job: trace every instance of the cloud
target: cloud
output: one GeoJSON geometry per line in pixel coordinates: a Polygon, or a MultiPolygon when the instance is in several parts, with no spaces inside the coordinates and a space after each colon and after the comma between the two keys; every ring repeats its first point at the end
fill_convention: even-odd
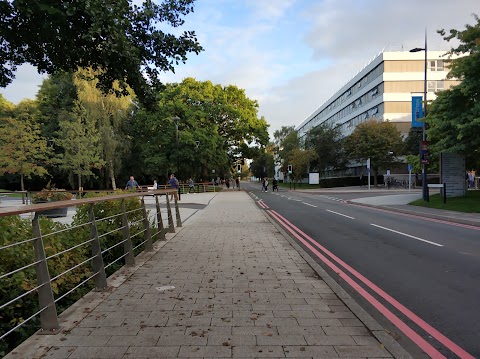
{"type": "Polygon", "coordinates": [[[24,99],[34,99],[38,90],[39,86],[42,82],[46,75],[40,75],[35,67],[29,64],[25,64],[18,67],[15,80],[9,85],[6,88],[0,89],[0,91],[9,102],[17,103],[24,99]]]}
{"type": "Polygon", "coordinates": [[[276,1],[268,0],[247,0],[246,2],[247,6],[253,9],[253,18],[257,20],[261,19],[274,20],[279,18],[283,16],[289,8],[291,8],[298,1],[294,0],[274,0],[276,1]]]}

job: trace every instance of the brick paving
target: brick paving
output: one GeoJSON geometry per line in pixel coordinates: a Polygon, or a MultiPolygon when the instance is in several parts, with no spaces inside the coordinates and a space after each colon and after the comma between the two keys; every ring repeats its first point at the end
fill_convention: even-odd
{"type": "MultiPolygon", "coordinates": [[[[67,332],[48,337],[40,357],[45,358],[386,358],[393,357],[268,220],[245,192],[218,193],[209,205],[187,221],[184,227],[122,284],[103,298],[99,305],[67,332]]],[[[22,357],[20,353],[11,358],[22,357]]]]}

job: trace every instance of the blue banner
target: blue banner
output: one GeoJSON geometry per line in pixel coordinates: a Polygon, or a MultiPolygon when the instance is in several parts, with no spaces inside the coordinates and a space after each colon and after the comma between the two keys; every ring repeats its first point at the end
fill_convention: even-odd
{"type": "Polygon", "coordinates": [[[423,97],[421,96],[413,96],[412,99],[412,127],[422,127],[422,121],[418,120],[423,118],[423,108],[422,103],[423,97]]]}

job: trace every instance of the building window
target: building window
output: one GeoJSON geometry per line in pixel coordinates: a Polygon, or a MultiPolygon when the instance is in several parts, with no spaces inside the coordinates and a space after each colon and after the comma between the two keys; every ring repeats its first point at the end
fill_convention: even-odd
{"type": "Polygon", "coordinates": [[[374,96],[378,94],[378,88],[374,88],[372,91],[372,96],[374,96]]]}
{"type": "Polygon", "coordinates": [[[427,88],[428,86],[428,92],[434,92],[443,91],[445,88],[445,84],[443,80],[441,81],[428,81],[427,88]]]}
{"type": "Polygon", "coordinates": [[[346,94],[347,96],[351,96],[351,89],[348,89],[346,92],[346,94]]]}
{"type": "Polygon", "coordinates": [[[432,60],[428,61],[428,66],[430,71],[444,71],[444,60],[432,60]]]}
{"type": "Polygon", "coordinates": [[[371,110],[371,114],[373,115],[378,113],[378,108],[376,107],[371,110]]]}

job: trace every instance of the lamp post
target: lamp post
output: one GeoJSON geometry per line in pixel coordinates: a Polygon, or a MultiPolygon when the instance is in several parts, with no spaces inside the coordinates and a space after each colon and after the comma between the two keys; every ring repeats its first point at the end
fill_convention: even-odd
{"type": "MultiPolygon", "coordinates": [[[[424,51],[425,56],[424,59],[424,109],[423,114],[424,118],[422,122],[422,142],[425,143],[426,139],[426,127],[427,105],[427,32],[425,28],[425,39],[424,48],[415,48],[410,50],[410,52],[417,52],[424,51]]],[[[427,163],[424,161],[422,161],[422,196],[424,201],[428,201],[427,186],[427,163]]],[[[422,147],[420,147],[420,151],[422,151],[422,147]]],[[[421,152],[419,155],[421,156],[421,152]]]]}
{"type": "Polygon", "coordinates": [[[179,185],[178,186],[178,199],[181,200],[181,194],[180,185],[180,181],[178,180],[179,172],[179,135],[178,126],[180,119],[179,117],[173,117],[172,119],[174,122],[176,129],[176,170],[177,174],[176,174],[179,185]]]}

